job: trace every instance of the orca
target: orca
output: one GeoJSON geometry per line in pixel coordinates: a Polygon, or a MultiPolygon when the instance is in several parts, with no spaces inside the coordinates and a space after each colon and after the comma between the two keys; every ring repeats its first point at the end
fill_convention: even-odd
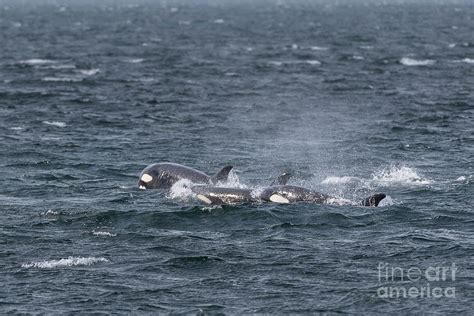
{"type": "Polygon", "coordinates": [[[233,166],[226,166],[219,171],[215,176],[211,177],[204,173],[195,169],[179,164],[167,162],[155,163],[150,165],[143,169],[139,177],[138,186],[141,189],[170,189],[174,184],[180,180],[186,179],[195,184],[201,184],[214,185],[220,182],[225,182],[228,180],[229,172],[232,170],[233,166]]]}
{"type": "MultiPolygon", "coordinates": [[[[285,204],[295,202],[310,202],[324,204],[329,203],[337,198],[307,188],[287,184],[291,176],[289,173],[284,173],[274,180],[271,185],[256,195],[252,189],[236,188],[209,186],[196,186],[191,188],[199,200],[207,204],[234,204],[256,202],[265,201],[285,204]]],[[[361,201],[358,205],[365,206],[376,206],[387,196],[382,193],[377,193],[361,201]]],[[[349,200],[347,204],[352,204],[349,200]]]]}
{"type": "MultiPolygon", "coordinates": [[[[191,187],[192,192],[195,193],[197,198],[201,201],[207,204],[223,205],[224,204],[235,204],[257,202],[262,201],[258,196],[254,196],[252,189],[240,188],[223,187],[209,186],[205,186],[201,185],[191,187]]],[[[289,179],[291,175],[288,173],[283,173],[272,182],[271,185],[282,185],[286,184],[289,179]]]]}
{"type": "MultiPolygon", "coordinates": [[[[324,204],[338,199],[337,198],[303,187],[291,185],[278,185],[276,186],[272,186],[265,189],[261,192],[259,196],[262,200],[285,204],[295,202],[311,202],[324,204]]],[[[380,202],[387,196],[383,193],[378,193],[362,200],[359,204],[361,206],[378,206],[380,202]]]]}

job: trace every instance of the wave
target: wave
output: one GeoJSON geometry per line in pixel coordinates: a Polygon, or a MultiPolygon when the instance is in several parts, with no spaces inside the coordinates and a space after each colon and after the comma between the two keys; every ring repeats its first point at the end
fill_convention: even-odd
{"type": "Polygon", "coordinates": [[[305,61],[297,60],[292,60],[288,61],[269,61],[268,64],[280,67],[280,66],[293,65],[308,64],[313,66],[317,66],[323,64],[318,60],[303,60],[305,61]]]}
{"type": "Polygon", "coordinates": [[[53,82],[79,82],[83,80],[83,78],[71,77],[46,77],[42,79],[42,81],[53,82]]]}
{"type": "Polygon", "coordinates": [[[129,58],[131,59],[126,59],[125,62],[130,63],[141,63],[145,60],[142,58],[129,58]]]}
{"type": "Polygon", "coordinates": [[[42,65],[47,64],[56,63],[56,61],[47,59],[30,59],[26,60],[20,61],[21,64],[32,65],[42,65]]]}
{"type": "Polygon", "coordinates": [[[472,64],[474,64],[474,59],[468,58],[464,58],[462,61],[462,62],[472,64]]]}
{"type": "Polygon", "coordinates": [[[316,51],[325,51],[329,49],[328,47],[312,46],[311,45],[310,49],[316,51]]]}
{"type": "Polygon", "coordinates": [[[85,69],[79,70],[80,73],[87,76],[91,76],[96,74],[100,72],[100,69],[95,68],[93,69],[85,69]]]}
{"type": "Polygon", "coordinates": [[[92,234],[96,236],[112,237],[116,237],[118,235],[113,233],[102,231],[92,231],[92,234]]]}
{"type": "Polygon", "coordinates": [[[432,65],[437,61],[429,59],[419,60],[406,57],[404,57],[400,59],[400,63],[403,65],[408,66],[427,66],[432,65]]]}
{"type": "Polygon", "coordinates": [[[109,262],[109,260],[105,258],[101,257],[73,257],[71,256],[66,259],[52,260],[48,260],[26,263],[21,265],[22,268],[35,268],[48,269],[65,267],[78,266],[88,266],[96,263],[105,262],[109,262]]]}
{"type": "Polygon", "coordinates": [[[56,121],[43,121],[42,123],[47,125],[54,126],[62,128],[66,127],[68,125],[64,122],[56,121]]]}

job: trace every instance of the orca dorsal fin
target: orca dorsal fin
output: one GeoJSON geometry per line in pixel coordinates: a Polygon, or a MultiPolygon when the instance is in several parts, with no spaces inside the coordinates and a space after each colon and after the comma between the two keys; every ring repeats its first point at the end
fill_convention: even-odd
{"type": "Polygon", "coordinates": [[[219,182],[227,182],[230,171],[233,169],[233,166],[229,165],[222,168],[222,169],[211,178],[212,183],[216,184],[219,182]]]}
{"type": "Polygon", "coordinates": [[[289,180],[291,177],[292,176],[291,173],[287,172],[285,172],[276,178],[270,185],[286,185],[289,180]]]}

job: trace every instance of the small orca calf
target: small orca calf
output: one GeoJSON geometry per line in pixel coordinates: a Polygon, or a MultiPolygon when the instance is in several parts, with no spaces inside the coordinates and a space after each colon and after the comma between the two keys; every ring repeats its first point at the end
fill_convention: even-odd
{"type": "Polygon", "coordinates": [[[174,163],[164,162],[166,163],[157,163],[149,165],[141,172],[138,183],[139,188],[144,189],[170,189],[178,180],[186,179],[196,184],[203,184],[214,185],[220,182],[226,182],[228,179],[229,173],[234,166],[226,166],[219,171],[215,176],[211,177],[202,172],[186,166],[174,163]]]}
{"type": "MultiPolygon", "coordinates": [[[[337,198],[302,187],[286,184],[291,176],[289,173],[284,173],[277,178],[272,184],[257,195],[253,195],[253,190],[249,189],[208,186],[195,186],[190,189],[195,193],[197,198],[207,204],[233,204],[264,201],[268,201],[278,203],[287,203],[304,201],[325,204],[337,198]]],[[[376,206],[387,196],[383,193],[379,193],[366,198],[358,204],[362,206],[376,206]]]]}

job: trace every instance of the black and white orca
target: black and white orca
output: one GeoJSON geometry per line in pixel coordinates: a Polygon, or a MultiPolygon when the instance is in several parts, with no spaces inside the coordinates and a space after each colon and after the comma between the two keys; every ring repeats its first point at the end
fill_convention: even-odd
{"type": "Polygon", "coordinates": [[[140,173],[138,184],[139,188],[144,189],[169,189],[177,182],[181,180],[186,179],[190,181],[194,184],[198,184],[215,185],[219,182],[226,182],[228,178],[229,174],[233,167],[231,166],[226,166],[219,171],[216,175],[212,177],[200,171],[186,166],[174,163],[165,162],[163,163],[156,163],[148,166],[140,173]]]}

